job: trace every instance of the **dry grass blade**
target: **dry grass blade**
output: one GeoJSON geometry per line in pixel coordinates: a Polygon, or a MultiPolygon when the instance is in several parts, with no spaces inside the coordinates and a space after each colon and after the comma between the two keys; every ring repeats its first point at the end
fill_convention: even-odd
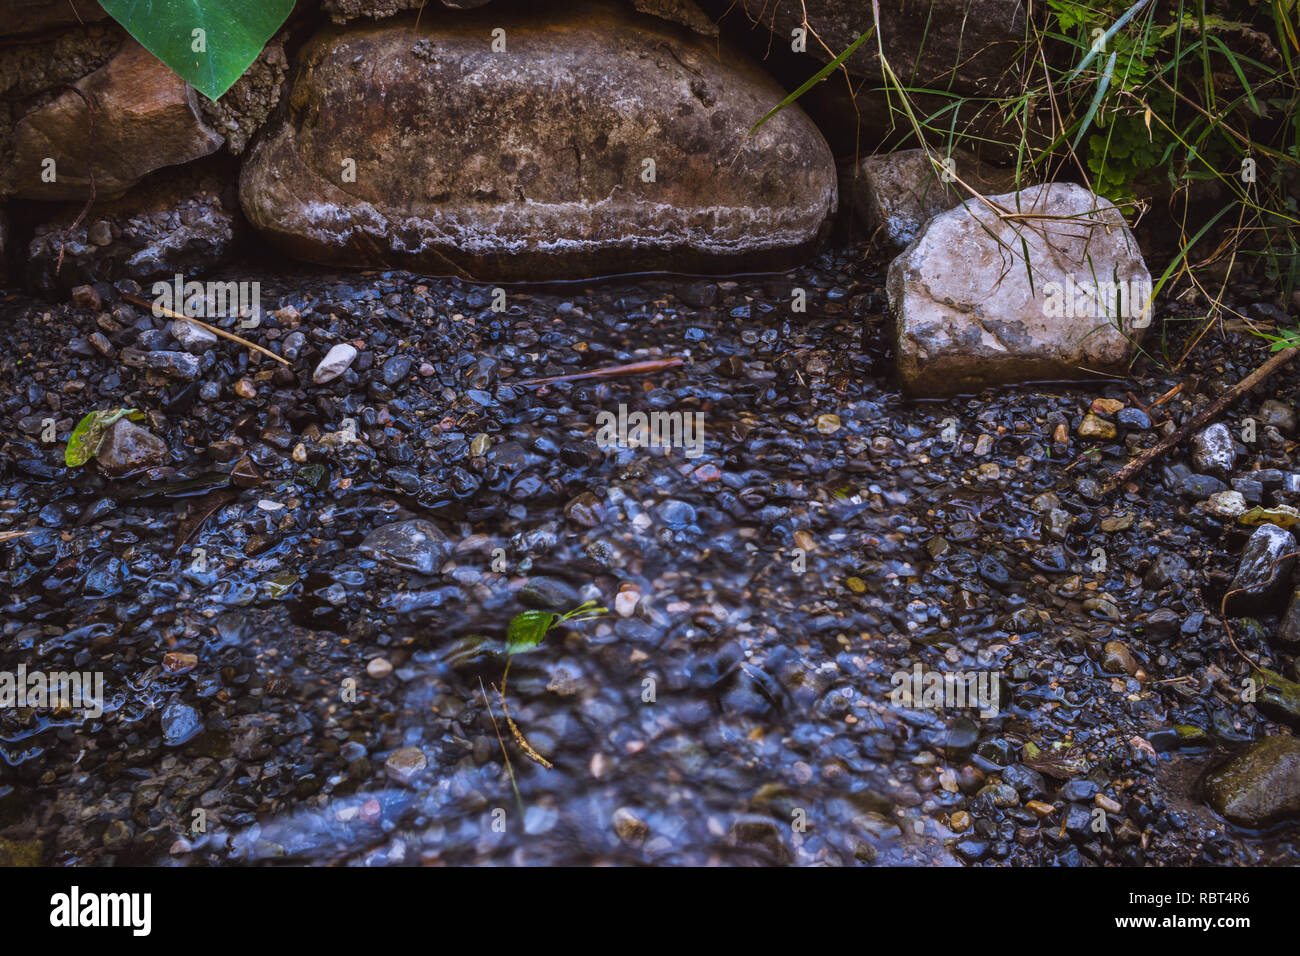
{"type": "Polygon", "coordinates": [[[521,381],[517,384],[524,386],[538,386],[552,383],[647,373],[658,371],[682,365],[684,360],[680,358],[670,358],[608,367],[587,371],[521,381]]]}
{"type": "Polygon", "coordinates": [[[21,530],[19,531],[0,531],[0,543],[2,543],[31,534],[32,532],[25,530],[21,530]]]}
{"type": "Polygon", "coordinates": [[[265,355],[287,366],[292,366],[289,361],[271,351],[248,340],[195,318],[182,315],[128,293],[122,293],[123,298],[143,307],[154,309],[169,318],[193,323],[219,336],[235,342],[247,348],[265,355]]]}

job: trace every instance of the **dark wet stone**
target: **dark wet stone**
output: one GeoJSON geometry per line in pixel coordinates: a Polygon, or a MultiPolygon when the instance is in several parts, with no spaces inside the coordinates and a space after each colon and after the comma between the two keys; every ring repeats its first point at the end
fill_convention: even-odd
{"type": "Polygon", "coordinates": [[[1143,584],[1146,588],[1157,590],[1171,583],[1184,581],[1189,575],[1189,565],[1186,559],[1177,553],[1166,552],[1160,554],[1153,559],[1143,578],[1143,584]]]}
{"type": "Polygon", "coordinates": [[[452,549],[452,544],[444,533],[436,526],[426,520],[415,519],[386,525],[369,533],[360,545],[362,553],[399,568],[426,575],[433,574],[445,561],[452,549]]]}
{"type": "Polygon", "coordinates": [[[95,455],[96,462],[107,474],[119,476],[158,466],[166,462],[168,454],[167,447],[163,441],[147,429],[123,417],[111,426],[95,455]]]}
{"type": "Polygon", "coordinates": [[[1228,592],[1241,591],[1228,599],[1228,612],[1238,616],[1262,613],[1290,591],[1290,579],[1295,559],[1281,557],[1296,550],[1296,542],[1292,534],[1272,524],[1260,525],[1248,540],[1228,592]]]}
{"type": "Polygon", "coordinates": [[[532,577],[520,588],[519,597],[521,602],[530,606],[547,610],[567,610],[581,603],[581,598],[577,589],[557,578],[549,577],[532,577]]]}
{"type": "Polygon", "coordinates": [[[1126,407],[1118,412],[1116,419],[1119,425],[1124,428],[1143,431],[1151,428],[1152,424],[1150,417],[1140,409],[1133,407],[1126,407]]]}
{"type": "Polygon", "coordinates": [[[1274,641],[1277,645],[1291,650],[1300,649],[1300,588],[1292,592],[1288,607],[1279,624],[1274,636],[1274,641]]]}
{"type": "Polygon", "coordinates": [[[1300,814],[1300,738],[1279,736],[1266,737],[1235,755],[1228,762],[1212,771],[1205,779],[1205,794],[1210,807],[1230,822],[1249,828],[1260,828],[1300,814]]]}
{"type": "Polygon", "coordinates": [[[195,737],[203,728],[202,719],[195,708],[174,698],[162,710],[161,721],[164,743],[169,746],[180,746],[195,737]]]}
{"type": "Polygon", "coordinates": [[[399,354],[391,357],[384,362],[381,373],[382,380],[386,385],[394,386],[405,380],[413,365],[413,360],[408,356],[399,354]]]}

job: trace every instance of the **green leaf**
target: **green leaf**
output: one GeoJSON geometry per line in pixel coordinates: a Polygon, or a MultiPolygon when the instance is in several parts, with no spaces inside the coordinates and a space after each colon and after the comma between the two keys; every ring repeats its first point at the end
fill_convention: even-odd
{"type": "Polygon", "coordinates": [[[99,0],[102,8],[163,63],[209,98],[215,100],[225,93],[254,61],[277,29],[284,23],[294,6],[294,0],[99,0]]]}
{"type": "Polygon", "coordinates": [[[507,632],[506,655],[512,655],[529,651],[535,648],[540,644],[558,616],[554,613],[536,610],[529,610],[521,613],[511,620],[507,632]]]}
{"type": "Polygon", "coordinates": [[[127,417],[134,420],[141,420],[146,416],[135,408],[119,408],[111,410],[102,410],[89,413],[80,420],[69,437],[65,450],[65,463],[67,467],[80,467],[87,463],[97,452],[103,441],[109,427],[122,418],[127,417]]]}

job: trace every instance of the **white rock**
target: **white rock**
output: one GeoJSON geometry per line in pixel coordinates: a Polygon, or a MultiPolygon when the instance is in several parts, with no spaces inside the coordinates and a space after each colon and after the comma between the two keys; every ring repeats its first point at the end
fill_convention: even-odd
{"type": "Polygon", "coordinates": [[[1221,423],[1211,425],[1193,437],[1191,444],[1191,454],[1193,462],[1198,472],[1225,477],[1230,473],[1236,461],[1237,454],[1231,433],[1227,426],[1221,423]]]}
{"type": "Polygon", "coordinates": [[[987,198],[1005,210],[1020,212],[1015,220],[1002,219],[985,205],[972,200],[932,218],[916,239],[890,266],[886,289],[894,316],[899,373],[906,387],[914,395],[940,395],[974,391],[984,386],[1047,378],[1074,377],[1121,369],[1131,354],[1150,317],[1143,316],[1152,282],[1134,238],[1116,207],[1078,185],[1057,183],[987,198]],[[1118,304],[1112,293],[1124,290],[1118,304]]]}
{"type": "Polygon", "coordinates": [[[316,368],[313,374],[313,381],[318,384],[328,383],[341,375],[347,370],[358,354],[356,348],[346,343],[334,345],[316,368]]]}
{"type": "Polygon", "coordinates": [[[1206,500],[1197,503],[1196,507],[1201,511],[1208,514],[1229,519],[1237,517],[1247,511],[1248,506],[1242,494],[1236,491],[1221,491],[1213,494],[1206,500]]]}
{"type": "Polygon", "coordinates": [[[170,334],[184,349],[192,354],[201,354],[216,344],[218,337],[213,333],[199,325],[185,320],[178,319],[171,322],[170,329],[170,334]]]}

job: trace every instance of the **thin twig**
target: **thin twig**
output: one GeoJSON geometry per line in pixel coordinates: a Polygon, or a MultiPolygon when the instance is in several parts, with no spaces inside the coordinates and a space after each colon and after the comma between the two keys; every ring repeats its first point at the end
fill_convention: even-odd
{"type": "Polygon", "coordinates": [[[1185,441],[1197,429],[1217,417],[1220,413],[1295,357],[1297,349],[1287,348],[1274,355],[1253,372],[1227,390],[1208,406],[1172,434],[1133,459],[1103,482],[1103,491],[1111,491],[1144,470],[1151,464],[1185,441]]]}
{"type": "Polygon", "coordinates": [[[128,293],[121,293],[125,299],[143,307],[154,309],[171,319],[191,322],[219,336],[226,338],[252,350],[256,351],[276,360],[287,366],[292,366],[289,361],[271,351],[248,340],[202,321],[196,318],[185,316],[128,293]]]}
{"type": "Polygon", "coordinates": [[[524,386],[536,386],[565,381],[572,381],[596,378],[613,377],[654,372],[682,365],[684,360],[679,357],[648,361],[608,367],[587,371],[521,381],[517,384],[524,386]]]}
{"type": "Polygon", "coordinates": [[[482,694],[501,749],[511,783],[521,815],[525,814],[525,809],[508,753],[496,719],[491,707],[489,699],[480,676],[479,681],[482,694]]]}
{"type": "Polygon", "coordinates": [[[517,743],[526,756],[549,770],[553,768],[553,764],[538,753],[524,737],[509,714],[506,693],[508,674],[513,658],[510,658],[503,673],[502,685],[500,690],[498,691],[507,723],[517,743]]]}

